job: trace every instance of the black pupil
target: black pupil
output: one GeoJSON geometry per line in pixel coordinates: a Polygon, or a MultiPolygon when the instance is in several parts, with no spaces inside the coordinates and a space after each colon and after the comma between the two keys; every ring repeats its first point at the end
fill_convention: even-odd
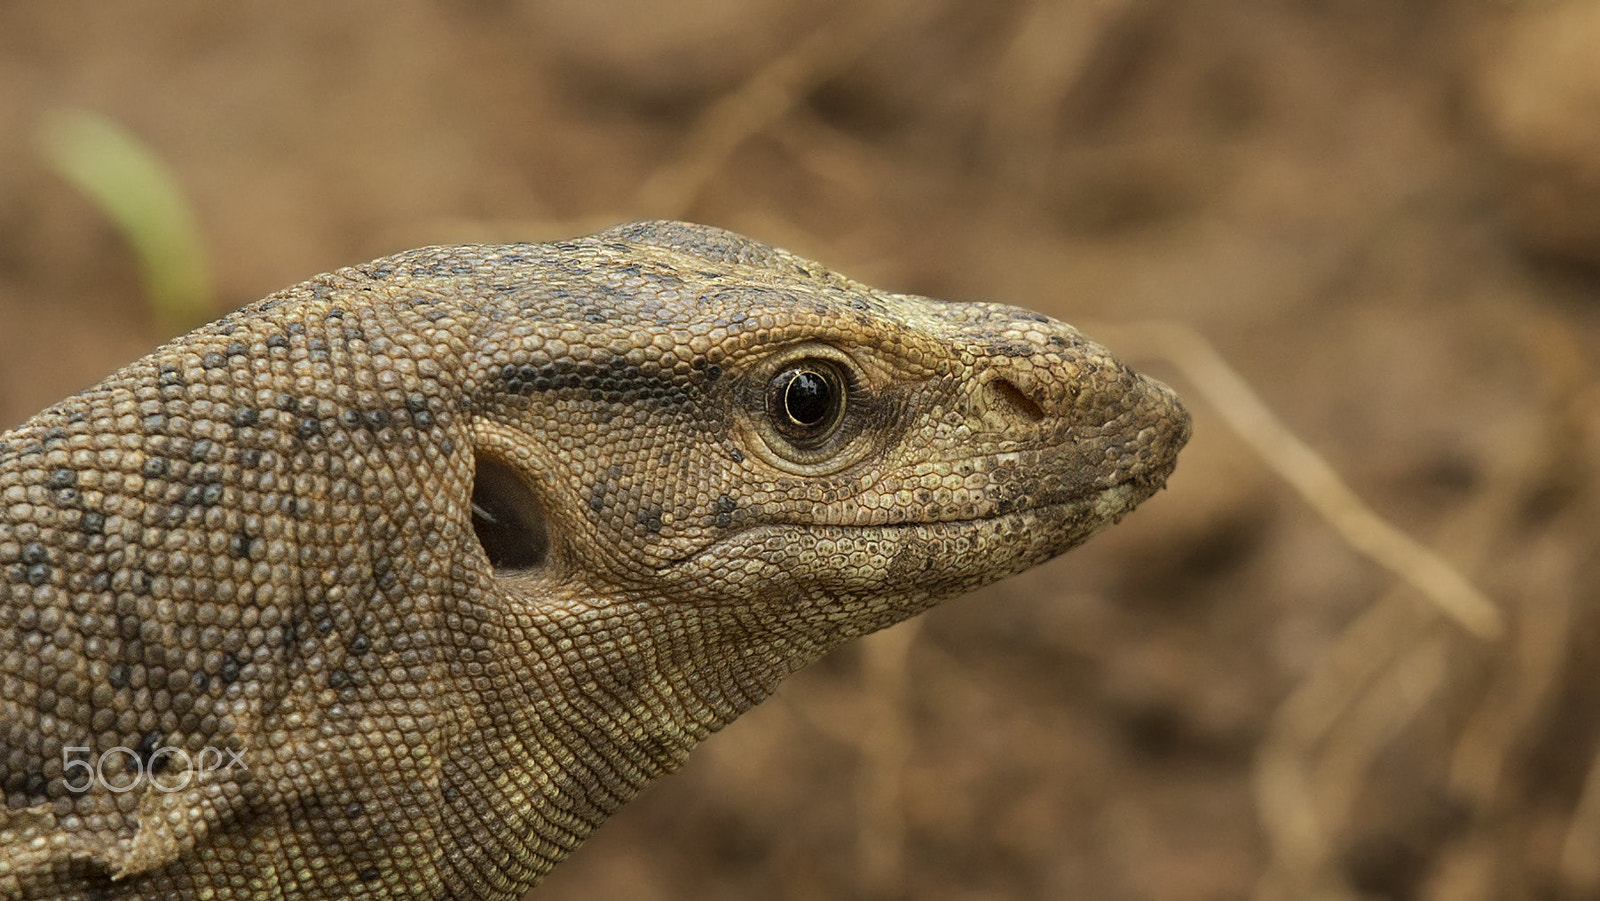
{"type": "Polygon", "coordinates": [[[784,397],[786,413],[795,423],[804,426],[814,426],[820,424],[827,417],[831,403],[830,388],[826,380],[817,372],[806,370],[799,370],[794,373],[785,390],[784,397]]]}

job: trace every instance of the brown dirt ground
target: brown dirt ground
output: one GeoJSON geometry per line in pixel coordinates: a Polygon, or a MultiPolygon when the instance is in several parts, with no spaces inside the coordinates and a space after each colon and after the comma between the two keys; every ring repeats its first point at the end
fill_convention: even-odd
{"type": "Polygon", "coordinates": [[[712,222],[783,245],[876,285],[948,298],[1015,301],[1092,327],[1189,397],[1198,428],[1170,489],[1083,550],[833,655],[704,746],[683,772],[650,789],[550,878],[539,898],[1600,898],[1600,685],[1596,490],[1600,285],[1592,271],[1527,251],[1500,199],[1514,174],[1488,141],[1476,80],[1513,5],[1476,0],[708,0],[668,5],[628,0],[360,0],[342,4],[12,0],[0,5],[0,423],[9,424],[155,346],[134,259],[116,230],[42,164],[29,137],[47,112],[81,107],[112,116],[157,149],[187,189],[205,230],[221,311],[328,269],[424,243],[557,238],[627,219],[669,216],[712,222]],[[1461,567],[1505,610],[1508,637],[1480,642],[1351,546],[1223,423],[1216,406],[1131,323],[1180,319],[1209,338],[1270,406],[1381,514],[1461,567]]]}

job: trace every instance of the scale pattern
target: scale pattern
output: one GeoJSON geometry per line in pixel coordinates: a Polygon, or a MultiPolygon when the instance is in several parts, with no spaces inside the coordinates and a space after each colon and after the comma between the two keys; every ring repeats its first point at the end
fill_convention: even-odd
{"type": "Polygon", "coordinates": [[[1168,389],[1134,373],[1067,326],[1015,307],[941,302],[875,291],[782,251],[709,227],[658,221],[559,244],[426,248],[317,277],[183,337],[0,437],[0,898],[516,898],[649,781],[678,767],[692,747],[833,646],[1061,553],[1113,521],[1161,487],[1190,431],[1187,415],[1168,389]]]}

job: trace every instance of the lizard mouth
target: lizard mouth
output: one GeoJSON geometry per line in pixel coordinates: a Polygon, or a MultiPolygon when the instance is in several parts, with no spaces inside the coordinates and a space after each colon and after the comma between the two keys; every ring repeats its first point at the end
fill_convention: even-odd
{"type": "Polygon", "coordinates": [[[1130,479],[1083,494],[1067,493],[1014,509],[985,511],[983,515],[877,523],[767,522],[737,531],[665,564],[657,576],[692,586],[728,579],[729,573],[740,573],[743,582],[769,585],[764,591],[797,603],[816,604],[837,614],[836,604],[818,599],[877,598],[873,603],[901,610],[879,625],[886,625],[941,599],[981,587],[1065,553],[1116,522],[1159,487],[1160,479],[1130,479]]]}
{"type": "MultiPolygon", "coordinates": [[[[990,522],[1012,516],[1057,509],[1082,512],[1100,520],[1119,517],[1163,488],[1175,466],[1175,457],[1155,467],[1135,470],[1113,481],[1071,477],[1059,479],[1038,478],[1001,481],[1009,489],[998,493],[960,499],[960,503],[927,499],[904,504],[888,509],[859,509],[831,518],[790,521],[784,524],[795,526],[891,527],[990,522]]],[[[1022,454],[1004,454],[991,459],[1026,472],[1034,463],[1022,454]]]]}
{"type": "Polygon", "coordinates": [[[856,528],[898,528],[978,526],[1011,521],[1067,520],[1086,526],[1091,533],[1113,524],[1164,486],[1166,477],[1164,473],[1158,478],[1134,477],[1103,487],[1066,486],[1030,497],[1026,503],[1002,502],[974,515],[942,517],[922,519],[908,518],[880,524],[860,524],[856,528]]]}
{"type": "Polygon", "coordinates": [[[892,537],[896,545],[907,546],[917,541],[917,533],[923,533],[929,541],[958,538],[964,533],[1006,533],[1010,542],[1031,549],[1025,556],[1036,563],[1070,549],[1102,529],[1113,524],[1162,487],[1171,471],[1169,465],[1161,472],[1135,475],[1108,486],[1069,484],[1029,496],[1026,503],[1008,499],[990,502],[977,510],[945,511],[955,515],[915,517],[916,506],[904,508],[888,518],[861,514],[823,519],[790,519],[753,523],[668,562],[670,568],[696,565],[737,544],[751,549],[771,539],[786,547],[796,534],[811,540],[830,535],[854,540],[870,534],[892,537]]]}

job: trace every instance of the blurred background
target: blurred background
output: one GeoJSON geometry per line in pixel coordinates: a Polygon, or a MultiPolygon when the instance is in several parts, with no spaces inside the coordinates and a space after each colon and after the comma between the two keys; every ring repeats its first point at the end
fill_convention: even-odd
{"type": "MultiPolygon", "coordinates": [[[[369,0],[342,3],[13,0],[0,4],[0,425],[8,426],[146,352],[176,331],[322,271],[422,244],[559,239],[639,217],[687,218],[743,231],[885,289],[1026,305],[1076,323],[1187,397],[1197,431],[1168,490],[1071,555],[832,655],[702,747],[685,770],[648,790],[551,876],[538,898],[721,899],[1490,899],[1600,898],[1600,612],[1596,609],[1600,416],[1600,3],[1447,0],[369,0]],[[1434,551],[1493,600],[1501,620],[1455,616],[1411,583],[1426,580],[1416,556],[1375,563],[1338,507],[1312,505],[1275,472],[1306,473],[1300,444],[1242,439],[1227,423],[1255,408],[1196,367],[1198,337],[1381,518],[1434,551]]],[[[1404,542],[1369,530],[1364,544],[1381,555],[1404,542]]]]}

